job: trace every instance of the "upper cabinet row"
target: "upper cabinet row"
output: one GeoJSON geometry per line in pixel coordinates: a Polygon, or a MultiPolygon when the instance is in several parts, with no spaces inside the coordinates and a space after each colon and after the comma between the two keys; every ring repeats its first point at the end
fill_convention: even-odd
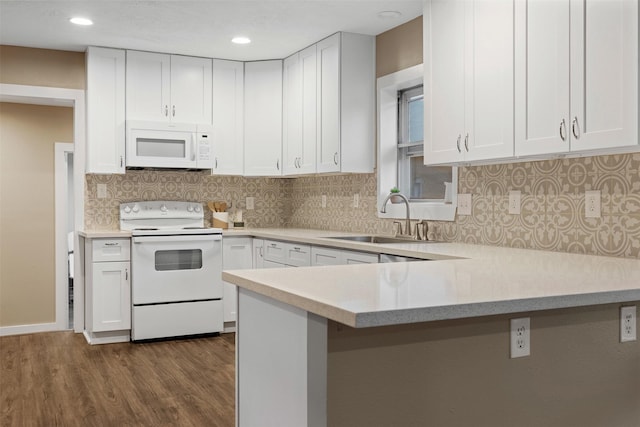
{"type": "Polygon", "coordinates": [[[424,16],[425,104],[425,164],[450,164],[507,160],[571,154],[590,154],[638,149],[638,3],[634,0],[560,0],[551,2],[539,0],[475,0],[467,1],[431,0],[425,3],[424,16]]]}
{"type": "Polygon", "coordinates": [[[125,173],[125,120],[205,124],[213,124],[213,174],[256,176],[286,176],[325,172],[369,172],[373,171],[374,131],[375,46],[373,37],[344,33],[338,33],[284,60],[241,62],[134,51],[90,47],[87,52],[87,173],[125,173]]]}

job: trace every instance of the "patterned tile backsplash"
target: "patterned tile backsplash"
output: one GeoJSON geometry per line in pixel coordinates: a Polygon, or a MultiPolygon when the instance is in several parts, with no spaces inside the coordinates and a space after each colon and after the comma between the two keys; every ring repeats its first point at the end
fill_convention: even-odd
{"type": "MultiPolygon", "coordinates": [[[[458,216],[454,222],[430,222],[430,237],[435,240],[465,242],[491,245],[640,258],[640,153],[459,168],[459,193],[472,193],[472,216],[458,216]],[[586,190],[601,190],[602,218],[584,218],[586,190]],[[510,190],[521,190],[521,215],[509,215],[508,210],[508,194],[510,190]]],[[[118,205],[122,202],[157,199],[206,201],[213,200],[230,200],[244,210],[246,224],[251,227],[289,227],[322,229],[368,233],[392,233],[392,221],[379,219],[377,215],[376,174],[364,174],[302,177],[293,179],[214,177],[202,172],[131,171],[124,175],[87,175],[85,229],[118,229],[118,205]],[[108,197],[102,200],[96,197],[96,183],[107,183],[108,197]],[[255,196],[256,210],[245,211],[245,196],[255,196]],[[354,192],[360,195],[360,208],[352,208],[354,192]],[[321,208],[322,194],[327,196],[327,208],[321,208]]]]}
{"type": "MultiPolygon", "coordinates": [[[[211,176],[209,172],[140,170],[138,171],[128,171],[123,175],[86,175],[85,202],[85,229],[90,230],[117,230],[119,226],[119,204],[124,202],[156,200],[171,200],[198,201],[204,204],[209,201],[224,200],[243,210],[243,218],[246,224],[255,227],[283,227],[285,220],[285,206],[284,179],[252,178],[211,176]],[[97,198],[97,187],[99,183],[107,184],[107,198],[97,198]],[[248,195],[255,197],[255,210],[245,210],[245,199],[248,195]]],[[[205,220],[210,226],[211,212],[205,208],[205,220]]]]}

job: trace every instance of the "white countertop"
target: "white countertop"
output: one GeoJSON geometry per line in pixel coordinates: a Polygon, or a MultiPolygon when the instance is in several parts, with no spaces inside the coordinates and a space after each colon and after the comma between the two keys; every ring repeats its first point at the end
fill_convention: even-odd
{"type": "Polygon", "coordinates": [[[353,327],[366,327],[429,321],[633,301],[640,301],[640,260],[454,243],[388,244],[384,245],[325,239],[330,236],[359,234],[308,230],[280,229],[243,230],[243,235],[346,248],[355,250],[386,253],[439,260],[422,262],[229,271],[222,274],[225,281],[353,327]]]}

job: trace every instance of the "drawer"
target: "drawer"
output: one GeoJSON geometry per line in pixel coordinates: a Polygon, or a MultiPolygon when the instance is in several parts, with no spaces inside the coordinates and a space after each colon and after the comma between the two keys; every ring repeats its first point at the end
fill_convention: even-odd
{"type": "Polygon", "coordinates": [[[123,238],[121,239],[93,239],[92,244],[92,261],[95,262],[124,261],[130,261],[130,239],[123,238]]]}
{"type": "Polygon", "coordinates": [[[379,257],[378,253],[353,252],[354,251],[343,251],[343,260],[344,264],[374,264],[378,263],[379,257]]]}
{"type": "Polygon", "coordinates": [[[304,266],[311,266],[311,250],[310,245],[285,243],[285,259],[284,263],[291,266],[301,267],[304,266]]]}
{"type": "Polygon", "coordinates": [[[265,240],[263,248],[263,256],[264,260],[269,261],[276,262],[284,264],[285,258],[285,243],[276,241],[269,240],[265,240]]]}

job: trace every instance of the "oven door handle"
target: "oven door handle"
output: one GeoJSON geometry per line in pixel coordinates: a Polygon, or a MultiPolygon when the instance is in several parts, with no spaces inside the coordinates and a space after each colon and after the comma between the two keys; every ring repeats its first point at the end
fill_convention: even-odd
{"type": "Polygon", "coordinates": [[[132,237],[132,242],[137,244],[142,243],[165,243],[188,242],[218,241],[222,241],[222,235],[191,235],[177,236],[138,236],[132,237]]]}

